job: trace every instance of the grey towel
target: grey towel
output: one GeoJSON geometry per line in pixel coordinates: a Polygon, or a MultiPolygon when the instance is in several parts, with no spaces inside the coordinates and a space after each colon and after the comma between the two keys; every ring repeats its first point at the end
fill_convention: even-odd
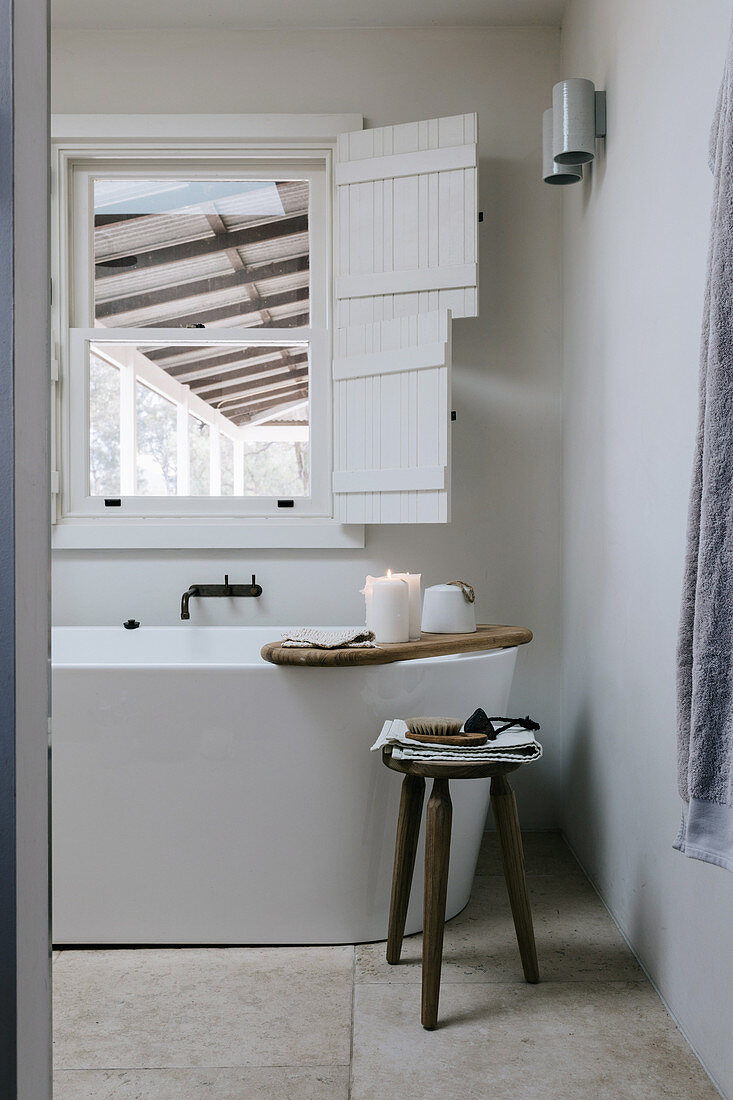
{"type": "Polygon", "coordinates": [[[711,134],[710,155],[714,184],[708,271],[702,330],[698,428],[688,522],[688,535],[677,668],[678,698],[678,788],[684,801],[683,824],[674,846],[689,855],[733,870],[733,47],[730,46],[711,134]]]}

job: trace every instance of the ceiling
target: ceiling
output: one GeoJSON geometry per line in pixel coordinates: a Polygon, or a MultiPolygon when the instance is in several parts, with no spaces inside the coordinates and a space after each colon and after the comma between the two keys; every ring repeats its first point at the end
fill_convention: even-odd
{"type": "Polygon", "coordinates": [[[254,0],[209,0],[204,4],[197,0],[101,0],[52,0],[52,25],[60,29],[116,29],[159,28],[167,31],[191,28],[232,29],[303,29],[314,28],[403,27],[407,28],[475,26],[559,26],[566,0],[371,0],[367,5],[361,0],[254,0]]]}

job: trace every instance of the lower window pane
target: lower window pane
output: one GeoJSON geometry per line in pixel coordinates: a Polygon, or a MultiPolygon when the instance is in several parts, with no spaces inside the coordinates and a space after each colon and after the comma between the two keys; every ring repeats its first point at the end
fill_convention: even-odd
{"type": "Polygon", "coordinates": [[[120,462],[120,369],[96,355],[91,354],[89,368],[89,474],[90,496],[119,496],[121,491],[120,462]]]}
{"type": "Polygon", "coordinates": [[[250,496],[271,496],[294,497],[307,496],[309,491],[308,449],[307,442],[291,442],[263,439],[257,442],[244,442],[244,494],[250,496]]]}
{"type": "Polygon", "coordinates": [[[137,494],[158,496],[175,495],[177,491],[177,414],[175,405],[138,380],[136,384],[136,440],[137,494]]]}
{"type": "Polygon", "coordinates": [[[191,495],[209,495],[210,491],[211,450],[211,433],[209,425],[189,415],[188,421],[189,429],[189,490],[191,495]]]}
{"type": "Polygon", "coordinates": [[[134,344],[108,340],[100,333],[89,347],[90,426],[89,477],[91,495],[114,495],[270,498],[302,498],[310,495],[309,350],[307,343],[239,345],[215,342],[195,345],[156,343],[134,344]]]}
{"type": "Polygon", "coordinates": [[[232,439],[227,436],[222,434],[220,438],[221,493],[221,495],[233,496],[234,490],[234,444],[232,439]]]}

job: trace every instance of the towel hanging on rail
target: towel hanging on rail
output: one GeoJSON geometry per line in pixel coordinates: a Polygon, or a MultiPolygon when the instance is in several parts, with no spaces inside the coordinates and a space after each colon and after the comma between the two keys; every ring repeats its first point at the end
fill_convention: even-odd
{"type": "Polygon", "coordinates": [[[733,48],[730,44],[711,134],[710,159],[715,181],[701,348],[698,427],[688,521],[687,545],[677,666],[678,708],[678,780],[683,803],[682,826],[673,846],[688,856],[733,870],[733,48]]]}

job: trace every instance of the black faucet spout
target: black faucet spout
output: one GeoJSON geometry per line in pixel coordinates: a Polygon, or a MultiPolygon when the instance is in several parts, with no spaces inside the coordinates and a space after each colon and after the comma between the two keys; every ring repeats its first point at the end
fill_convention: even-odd
{"type": "Polygon", "coordinates": [[[191,586],[187,591],[183,593],[181,600],[181,620],[190,620],[189,602],[191,597],[200,595],[198,586],[191,586]]]}
{"type": "Polygon", "coordinates": [[[225,574],[224,584],[210,584],[192,585],[181,597],[181,620],[190,620],[189,602],[192,597],[243,597],[258,598],[262,593],[262,588],[257,582],[253,573],[251,584],[229,584],[229,574],[225,574]]]}

